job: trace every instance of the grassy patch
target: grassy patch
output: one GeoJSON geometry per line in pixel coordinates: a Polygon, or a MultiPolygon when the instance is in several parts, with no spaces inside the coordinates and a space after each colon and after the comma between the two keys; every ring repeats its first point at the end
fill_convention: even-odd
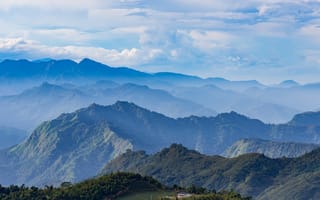
{"type": "Polygon", "coordinates": [[[163,197],[169,196],[173,196],[175,194],[171,191],[146,191],[148,192],[131,193],[126,195],[122,197],[116,198],[119,200],[159,200],[163,197]]]}

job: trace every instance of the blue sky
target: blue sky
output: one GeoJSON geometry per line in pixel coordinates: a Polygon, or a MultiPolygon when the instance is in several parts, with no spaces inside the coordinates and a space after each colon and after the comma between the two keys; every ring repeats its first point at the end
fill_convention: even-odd
{"type": "Polygon", "coordinates": [[[0,59],[13,59],[26,58],[31,60],[50,57],[56,59],[67,58],[79,61],[83,58],[88,57],[112,66],[128,66],[136,69],[150,72],[161,71],[172,71],[198,75],[204,77],[223,77],[235,80],[256,79],[266,83],[276,82],[287,79],[293,79],[303,82],[319,82],[320,69],[320,0],[248,0],[244,1],[226,0],[164,0],[160,1],[150,0],[54,0],[6,0],[0,2],[0,59]]]}

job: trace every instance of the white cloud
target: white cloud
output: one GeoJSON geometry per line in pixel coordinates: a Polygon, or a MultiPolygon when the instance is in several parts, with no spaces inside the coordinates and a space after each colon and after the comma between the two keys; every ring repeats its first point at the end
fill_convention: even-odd
{"type": "Polygon", "coordinates": [[[144,34],[147,29],[147,27],[145,26],[131,26],[129,27],[122,27],[116,28],[111,31],[112,32],[116,34],[125,34],[123,33],[132,34],[144,34]]]}
{"type": "Polygon", "coordinates": [[[83,0],[71,0],[67,1],[63,0],[54,0],[56,1],[48,0],[7,0],[3,1],[0,1],[0,8],[3,10],[8,10],[6,11],[16,8],[26,8],[31,7],[48,10],[79,10],[77,9],[85,10],[93,8],[98,8],[104,5],[106,5],[105,1],[97,0],[89,0],[91,1],[83,0]]]}
{"type": "Polygon", "coordinates": [[[61,28],[57,28],[59,29],[39,29],[31,30],[28,32],[26,32],[25,36],[29,37],[31,36],[35,38],[51,39],[49,40],[54,41],[56,42],[54,43],[65,42],[74,43],[79,44],[84,43],[90,40],[93,36],[86,32],[79,31],[75,29],[61,28]]]}
{"type": "Polygon", "coordinates": [[[232,41],[235,37],[230,34],[225,32],[215,31],[206,31],[192,30],[188,32],[186,31],[180,31],[180,33],[185,34],[186,34],[190,37],[191,37],[193,45],[195,47],[204,51],[210,51],[214,49],[223,50],[221,49],[228,48],[232,41]]]}
{"type": "Polygon", "coordinates": [[[310,41],[319,43],[320,41],[320,37],[319,39],[320,33],[320,24],[308,24],[308,25],[301,27],[301,28],[298,33],[299,34],[304,37],[305,37],[310,40],[310,41]]]}
{"type": "Polygon", "coordinates": [[[269,11],[272,7],[271,6],[263,5],[259,7],[258,8],[260,17],[261,16],[262,16],[266,14],[268,10],[269,11]]]}
{"type": "Polygon", "coordinates": [[[269,67],[269,61],[280,67],[285,67],[293,63],[289,60],[301,61],[300,66],[305,61],[315,59],[305,55],[305,50],[312,49],[316,52],[319,50],[320,0],[249,0],[245,1],[227,0],[222,1],[214,0],[165,0],[161,1],[141,0],[88,0],[58,0],[54,1],[44,0],[2,0],[0,4],[0,30],[0,38],[21,38],[19,39],[1,39],[0,44],[1,58],[12,56],[23,58],[39,58],[44,57],[80,59],[87,57],[112,65],[123,65],[132,66],[161,64],[173,67],[171,71],[182,69],[188,64],[195,72],[203,66],[216,72],[216,68],[239,70],[244,70],[254,66],[258,69],[269,67]],[[292,48],[292,43],[298,43],[301,48],[292,48]]]}
{"type": "Polygon", "coordinates": [[[17,54],[25,56],[25,58],[30,59],[38,59],[46,57],[57,59],[72,59],[78,61],[84,58],[90,58],[111,65],[118,66],[123,65],[132,66],[143,63],[155,58],[163,52],[159,49],[147,49],[143,50],[134,48],[130,49],[117,50],[113,49],[108,49],[96,47],[78,46],[48,46],[40,44],[34,41],[26,40],[19,38],[12,38],[10,39],[0,39],[0,53],[11,54],[17,54]]]}
{"type": "Polygon", "coordinates": [[[312,50],[308,49],[310,50],[305,50],[304,53],[304,57],[306,61],[307,62],[312,64],[315,65],[316,68],[320,69],[320,50],[312,50]]]}

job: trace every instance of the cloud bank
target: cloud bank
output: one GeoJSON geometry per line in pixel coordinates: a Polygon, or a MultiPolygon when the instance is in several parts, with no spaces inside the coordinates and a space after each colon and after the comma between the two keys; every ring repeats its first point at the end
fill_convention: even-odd
{"type": "Polygon", "coordinates": [[[175,71],[205,76],[222,76],[233,79],[257,79],[269,82],[292,78],[302,81],[316,81],[316,74],[320,72],[319,62],[320,53],[319,40],[320,26],[320,1],[312,0],[250,0],[243,2],[232,0],[219,1],[211,0],[198,1],[194,0],[165,0],[160,2],[143,0],[104,1],[100,0],[87,1],[83,0],[57,1],[39,0],[9,0],[0,2],[0,40],[0,59],[15,59],[19,58],[38,59],[45,57],[60,58],[67,58],[78,60],[88,57],[113,66],[127,66],[146,71],[175,71]]]}

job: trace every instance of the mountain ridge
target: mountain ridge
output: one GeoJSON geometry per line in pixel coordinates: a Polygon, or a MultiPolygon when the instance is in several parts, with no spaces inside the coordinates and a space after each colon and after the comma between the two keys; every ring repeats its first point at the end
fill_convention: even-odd
{"type": "MultiPolygon", "coordinates": [[[[50,183],[54,184],[65,181],[78,181],[95,175],[103,166],[107,161],[112,159],[129,149],[143,149],[151,152],[156,151],[164,146],[168,145],[173,141],[178,141],[184,138],[185,143],[190,146],[195,145],[191,135],[190,138],[183,137],[186,131],[191,134],[194,130],[188,128],[189,118],[174,119],[155,112],[151,112],[132,103],[118,101],[117,103],[109,106],[101,106],[93,103],[89,107],[80,109],[72,113],[63,114],[53,120],[42,123],[31,135],[26,141],[3,152],[4,159],[1,159],[0,165],[9,172],[8,175],[0,174],[0,180],[3,184],[10,183],[33,185],[44,185],[50,183]],[[172,128],[178,126],[181,132],[177,132],[172,128]],[[88,167],[92,162],[96,165],[88,167]]],[[[193,118],[193,121],[202,120],[210,120],[211,118],[202,118],[193,118]]]]}
{"type": "Polygon", "coordinates": [[[213,110],[193,102],[176,97],[163,90],[157,89],[153,89],[147,86],[130,83],[120,84],[115,84],[112,82],[101,81],[91,85],[85,85],[81,87],[69,84],[59,85],[48,82],[44,82],[38,86],[33,87],[22,92],[16,95],[4,96],[0,96],[0,105],[3,109],[0,113],[0,125],[10,126],[31,131],[43,121],[53,119],[57,117],[62,113],[66,112],[70,112],[87,106],[94,102],[106,105],[115,103],[118,100],[127,101],[131,101],[138,105],[142,106],[154,111],[160,112],[171,117],[180,117],[193,115],[208,116],[218,114],[213,110]]]}
{"type": "MultiPolygon", "coordinates": [[[[129,80],[130,78],[153,79],[163,81],[184,81],[182,82],[191,81],[195,83],[215,83],[219,85],[221,82],[222,78],[202,78],[197,76],[171,72],[164,72],[148,73],[125,67],[111,67],[105,64],[92,60],[88,58],[84,58],[78,63],[72,60],[66,59],[59,60],[51,59],[36,61],[30,61],[25,59],[17,60],[3,60],[0,64],[0,78],[43,78],[57,80],[65,78],[69,79],[80,78],[101,78],[103,77],[111,79],[116,78],[121,78],[117,80],[129,80]]],[[[227,82],[241,87],[246,86],[251,84],[260,87],[264,86],[257,81],[231,81],[224,79],[223,84],[227,82]]]]}
{"type": "Polygon", "coordinates": [[[237,141],[224,151],[222,155],[226,157],[236,157],[243,154],[250,153],[260,153],[265,155],[271,158],[292,157],[298,157],[310,152],[315,149],[320,147],[320,145],[318,144],[295,143],[291,142],[277,142],[268,140],[256,139],[242,139],[237,141]]]}
{"type": "MultiPolygon", "coordinates": [[[[207,156],[186,148],[181,145],[174,144],[169,147],[162,150],[154,154],[147,154],[143,152],[136,152],[128,151],[124,154],[114,159],[105,166],[101,173],[102,174],[118,171],[133,172],[151,176],[163,183],[168,185],[181,184],[187,185],[192,183],[199,187],[204,187],[218,191],[227,190],[231,188],[243,195],[249,195],[259,200],[270,199],[311,199],[319,197],[320,193],[315,192],[320,190],[319,184],[310,182],[300,177],[306,176],[310,177],[311,173],[320,173],[319,161],[320,157],[320,148],[298,158],[286,158],[272,159],[260,154],[252,153],[233,158],[227,158],[216,156],[207,156]],[[289,192],[293,189],[291,185],[294,181],[298,181],[300,185],[295,185],[294,192],[289,192]],[[312,186],[308,188],[303,185],[312,186]]],[[[317,176],[311,178],[316,181],[317,176]]]]}
{"type": "Polygon", "coordinates": [[[4,170],[11,172],[6,175],[0,173],[0,182],[7,184],[13,183],[24,184],[44,185],[50,183],[54,184],[65,181],[76,182],[95,175],[108,161],[126,152],[127,149],[136,150],[144,150],[148,153],[154,153],[173,143],[181,143],[188,148],[210,155],[219,154],[230,145],[241,138],[254,137],[259,137],[263,139],[286,140],[296,140],[312,141],[320,135],[319,129],[301,126],[295,126],[287,124],[277,125],[265,124],[258,120],[249,118],[234,112],[220,114],[215,117],[200,117],[194,116],[174,119],[138,106],[133,103],[119,101],[112,105],[104,106],[94,104],[71,113],[65,113],[55,119],[43,123],[35,129],[29,138],[25,142],[1,152],[0,166],[4,170]]]}

